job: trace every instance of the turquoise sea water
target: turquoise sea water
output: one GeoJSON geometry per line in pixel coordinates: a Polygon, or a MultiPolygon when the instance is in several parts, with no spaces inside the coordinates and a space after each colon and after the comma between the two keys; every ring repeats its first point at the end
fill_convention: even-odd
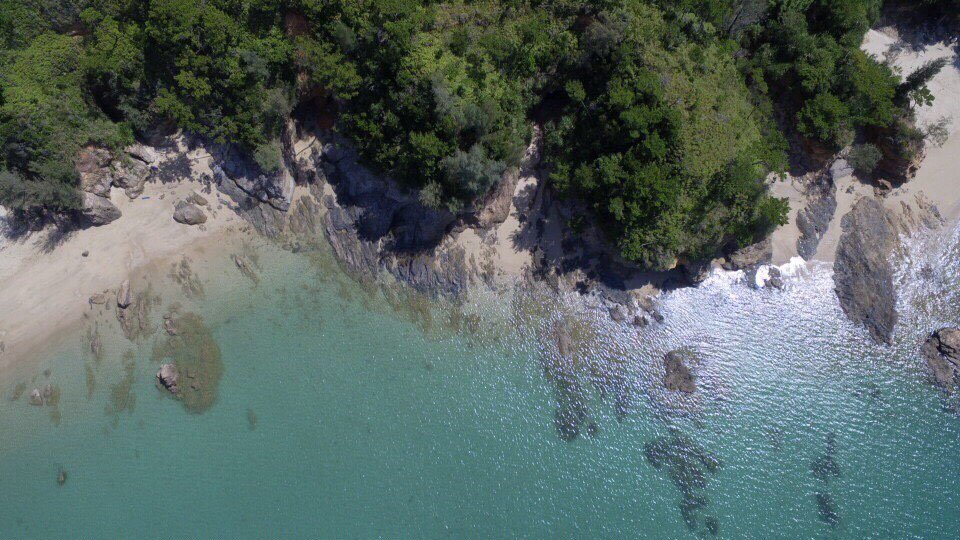
{"type": "Polygon", "coordinates": [[[490,294],[462,309],[481,318],[457,317],[459,311],[406,297],[392,310],[382,296],[341,277],[333,266],[262,246],[260,284],[255,286],[228,264],[195,267],[205,284],[205,300],[174,299],[203,314],[222,350],[225,369],[216,404],[204,414],[192,414],[155,388],[150,338],[135,346],[114,335],[105,337],[105,356],[98,364],[86,353],[82,335],[72,337],[0,390],[0,538],[146,537],[501,538],[687,538],[956,538],[960,529],[960,421],[954,403],[928,384],[918,347],[929,328],[958,320],[956,252],[918,245],[901,271],[903,320],[894,347],[876,347],[841,317],[828,267],[811,267],[788,276],[786,292],[751,290],[740,275],[716,275],[700,288],[668,292],[660,303],[667,322],[641,330],[621,329],[574,299],[521,301],[490,294]],[[555,426],[555,413],[564,389],[543,367],[553,365],[547,335],[562,313],[582,326],[580,364],[573,367],[590,423],[573,442],[561,439],[555,426]],[[661,390],[663,353],[683,345],[697,351],[699,398],[678,402],[661,390]],[[52,421],[53,408],[28,406],[26,396],[10,401],[17,383],[60,386],[59,423],[52,421]],[[124,378],[123,352],[134,349],[133,406],[118,413],[107,409],[112,389],[124,378]],[[89,398],[85,367],[92,368],[96,383],[89,398]],[[628,405],[620,416],[610,389],[628,405]]]}

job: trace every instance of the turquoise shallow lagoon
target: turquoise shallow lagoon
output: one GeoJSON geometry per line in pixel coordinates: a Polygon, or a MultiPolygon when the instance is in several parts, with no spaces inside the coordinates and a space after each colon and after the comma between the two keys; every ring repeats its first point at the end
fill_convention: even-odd
{"type": "Polygon", "coordinates": [[[225,371],[214,407],[194,415],[155,388],[151,338],[136,345],[105,335],[104,358],[97,363],[85,351],[84,334],[69,337],[34,366],[0,385],[0,538],[144,537],[501,538],[684,538],[956,538],[960,525],[960,425],[955,402],[927,384],[918,346],[931,326],[958,322],[954,250],[918,250],[901,271],[903,320],[894,347],[876,347],[841,317],[827,267],[811,267],[788,276],[786,292],[753,290],[737,275],[716,275],[700,288],[668,292],[660,304],[667,321],[639,331],[618,329],[569,298],[560,303],[591,329],[583,358],[613,359],[628,391],[629,407],[619,419],[613,398],[584,376],[581,390],[592,428],[567,442],[554,427],[560,386],[544,374],[549,354],[541,339],[556,315],[556,299],[522,307],[510,298],[490,295],[463,308],[481,317],[466,325],[457,310],[405,296],[391,309],[382,294],[348,281],[332,266],[265,246],[260,248],[261,282],[256,286],[228,264],[195,266],[206,287],[204,300],[174,299],[203,314],[222,350],[225,371]],[[683,345],[699,356],[699,398],[678,405],[659,391],[663,353],[683,345]],[[50,382],[62,390],[57,408],[28,406],[26,394],[12,401],[17,382],[32,388],[50,382]],[[111,406],[112,391],[126,392],[123,352],[133,350],[132,386],[125,411],[111,406]],[[935,270],[920,282],[919,269],[931,264],[935,270]],[[86,368],[92,369],[96,386],[88,387],[86,368]]]}

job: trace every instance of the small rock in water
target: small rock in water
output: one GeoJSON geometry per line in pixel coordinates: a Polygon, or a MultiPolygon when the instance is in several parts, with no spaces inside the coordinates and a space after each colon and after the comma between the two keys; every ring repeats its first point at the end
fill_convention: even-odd
{"type": "Polygon", "coordinates": [[[63,468],[59,468],[57,476],[57,481],[58,485],[63,486],[67,480],[68,476],[66,472],[63,468]]]}
{"type": "Polygon", "coordinates": [[[36,406],[43,406],[43,397],[40,390],[36,388],[31,391],[29,403],[36,406]]]}
{"type": "Polygon", "coordinates": [[[627,315],[627,309],[622,305],[618,304],[609,309],[611,319],[617,322],[622,322],[626,319],[627,315]]]}
{"type": "Polygon", "coordinates": [[[633,325],[637,327],[645,327],[649,325],[649,320],[645,316],[641,315],[636,315],[633,320],[633,325]]]}
{"type": "Polygon", "coordinates": [[[89,251],[85,250],[81,253],[82,258],[83,257],[88,257],[89,255],[89,251]]]}
{"type": "Polygon", "coordinates": [[[669,391],[680,391],[688,394],[695,392],[696,388],[694,376],[690,370],[683,362],[683,357],[679,351],[671,351],[666,354],[664,359],[665,369],[664,384],[669,391]]]}
{"type": "Polygon", "coordinates": [[[43,373],[45,377],[45,378],[49,378],[52,372],[50,368],[46,368],[43,373]]]}
{"type": "Polygon", "coordinates": [[[770,288],[775,288],[781,290],[784,288],[784,283],[782,277],[781,271],[776,267],[770,267],[769,272],[769,276],[764,283],[765,287],[770,288]]]}
{"type": "Polygon", "coordinates": [[[172,393],[176,394],[179,390],[180,374],[175,364],[167,363],[160,366],[160,368],[156,375],[157,380],[159,384],[172,393]]]}
{"type": "Polygon", "coordinates": [[[960,373],[960,329],[956,328],[946,327],[937,330],[930,335],[922,347],[922,351],[926,357],[927,363],[937,383],[949,390],[955,389],[960,373]]]}

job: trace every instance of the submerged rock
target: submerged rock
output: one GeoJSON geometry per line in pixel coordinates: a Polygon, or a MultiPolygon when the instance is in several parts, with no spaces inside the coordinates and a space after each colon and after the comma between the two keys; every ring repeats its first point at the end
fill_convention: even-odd
{"type": "Polygon", "coordinates": [[[893,269],[890,258],[898,240],[897,217],[874,198],[864,196],[841,221],[842,233],[839,241],[834,268],[835,290],[843,310],[853,322],[865,326],[876,342],[890,344],[893,330],[898,318],[896,310],[896,295],[893,280],[893,269]]]}
{"type": "MultiPolygon", "coordinates": [[[[658,469],[665,469],[679,490],[681,495],[679,510],[684,521],[691,530],[697,530],[700,513],[708,505],[708,500],[703,492],[707,486],[708,475],[718,472],[722,464],[718,459],[709,454],[706,450],[689,438],[675,432],[670,436],[665,436],[644,444],[644,453],[648,463],[658,469]]],[[[704,527],[713,535],[719,528],[719,522],[714,518],[704,518],[704,527]]]]}
{"type": "Polygon", "coordinates": [[[832,479],[841,478],[841,471],[839,465],[829,452],[820,456],[811,463],[811,471],[814,477],[820,481],[828,484],[832,479]]]}
{"type": "Polygon", "coordinates": [[[664,384],[669,391],[678,391],[690,394],[696,391],[695,378],[691,371],[684,363],[683,354],[679,351],[671,351],[666,354],[664,358],[665,371],[664,384]]]}
{"type": "Polygon", "coordinates": [[[221,357],[221,351],[210,330],[199,315],[192,313],[185,313],[174,320],[178,335],[168,336],[154,345],[153,360],[164,362],[167,367],[166,374],[172,378],[165,379],[169,383],[173,382],[173,367],[180,377],[176,382],[176,391],[172,390],[160,381],[164,371],[163,365],[157,377],[158,384],[182,402],[185,408],[191,412],[204,412],[216,402],[219,383],[224,369],[221,357]]]}
{"type": "Polygon", "coordinates": [[[948,327],[939,329],[932,333],[923,345],[922,349],[930,368],[937,383],[948,389],[955,388],[958,380],[960,380],[960,329],[948,327]]]}
{"type": "Polygon", "coordinates": [[[818,516],[820,520],[832,526],[836,526],[840,520],[839,511],[835,502],[830,494],[826,492],[817,492],[815,495],[816,502],[818,507],[818,516]]]}
{"type": "Polygon", "coordinates": [[[617,304],[609,309],[609,313],[612,320],[616,322],[621,322],[625,321],[628,315],[628,311],[622,304],[617,304]]]}
{"type": "Polygon", "coordinates": [[[58,469],[57,480],[58,485],[63,486],[67,480],[67,473],[62,467],[58,469]]]}

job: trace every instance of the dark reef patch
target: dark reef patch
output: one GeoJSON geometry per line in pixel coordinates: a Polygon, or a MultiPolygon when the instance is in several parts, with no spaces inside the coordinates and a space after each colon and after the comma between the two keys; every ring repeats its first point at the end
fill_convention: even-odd
{"type": "Polygon", "coordinates": [[[703,492],[707,486],[708,474],[715,474],[722,466],[721,461],[709,454],[706,450],[691,439],[674,431],[671,435],[662,437],[644,445],[644,453],[648,463],[658,469],[666,470],[680,492],[679,510],[684,521],[691,530],[698,530],[701,524],[711,534],[716,534],[719,529],[719,520],[714,516],[701,516],[710,502],[703,492]]]}
{"type": "Polygon", "coordinates": [[[174,396],[181,401],[189,412],[202,413],[211,407],[217,399],[218,387],[224,369],[219,346],[213,337],[212,332],[199,315],[192,313],[186,313],[176,318],[175,323],[177,335],[169,335],[154,344],[153,359],[158,363],[169,361],[174,363],[183,378],[174,396]]]}

